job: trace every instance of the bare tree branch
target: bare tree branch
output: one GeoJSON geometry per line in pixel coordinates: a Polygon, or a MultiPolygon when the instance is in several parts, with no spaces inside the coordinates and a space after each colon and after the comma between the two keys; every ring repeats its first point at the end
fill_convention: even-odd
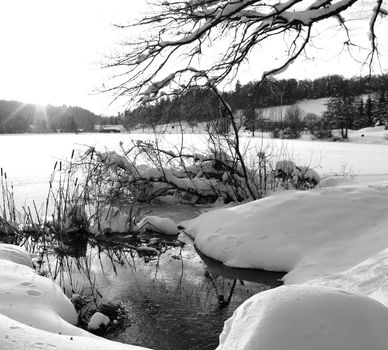
{"type": "MultiPolygon", "coordinates": [[[[120,69],[107,90],[114,92],[117,98],[123,96],[140,99],[144,102],[150,102],[160,97],[161,93],[170,94],[191,84],[206,85],[205,75],[197,72],[206,72],[206,77],[210,77],[212,87],[216,86],[226,79],[231,79],[236,76],[240,67],[250,56],[253,50],[283,35],[289,43],[288,57],[278,60],[277,66],[264,73],[262,78],[281,72],[297,59],[306,49],[311,41],[313,28],[319,23],[329,19],[337,19],[348,38],[347,44],[352,45],[351,30],[347,25],[348,20],[357,19],[354,14],[348,12],[349,8],[362,0],[318,0],[314,1],[300,0],[281,0],[276,3],[269,0],[168,0],[155,3],[153,13],[135,23],[118,27],[125,30],[136,27],[141,29],[143,33],[141,38],[125,44],[126,51],[113,59],[107,67],[120,69]]],[[[370,52],[367,58],[370,68],[378,53],[377,37],[375,29],[379,15],[386,15],[387,11],[382,6],[384,0],[377,0],[369,9],[369,23],[370,52]]]]}

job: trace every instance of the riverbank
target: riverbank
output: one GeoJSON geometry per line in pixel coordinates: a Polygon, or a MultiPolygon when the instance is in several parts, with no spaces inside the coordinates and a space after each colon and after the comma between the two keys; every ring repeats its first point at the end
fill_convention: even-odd
{"type": "Polygon", "coordinates": [[[292,350],[309,349],[379,349],[388,338],[381,330],[381,324],[388,324],[388,279],[386,275],[388,268],[388,239],[385,231],[388,226],[388,180],[380,182],[358,183],[333,181],[330,187],[323,187],[304,192],[289,191],[231,208],[217,210],[202,215],[186,224],[186,231],[192,236],[197,247],[205,254],[231,267],[245,267],[288,272],[282,279],[286,285],[253,297],[237,309],[233,316],[225,325],[218,350],[231,349],[238,343],[241,349],[254,349],[253,344],[263,344],[266,350],[285,348],[292,350]],[[374,318],[379,321],[370,324],[364,321],[374,318]],[[358,334],[364,334],[360,342],[358,334]],[[304,338],[303,334],[309,334],[309,338],[304,338]]]}
{"type": "Polygon", "coordinates": [[[93,335],[75,326],[78,318],[76,311],[70,301],[64,294],[59,286],[49,279],[38,275],[32,268],[31,256],[24,249],[14,245],[0,244],[0,348],[6,350],[30,349],[34,348],[47,349],[53,348],[67,350],[109,349],[120,350],[148,350],[145,348],[133,346],[110,341],[93,335]]]}

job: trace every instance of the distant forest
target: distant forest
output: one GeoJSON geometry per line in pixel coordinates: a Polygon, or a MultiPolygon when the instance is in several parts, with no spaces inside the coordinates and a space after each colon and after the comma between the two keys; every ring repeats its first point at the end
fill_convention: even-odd
{"type": "Polygon", "coordinates": [[[117,117],[106,118],[98,116],[86,109],[80,107],[64,106],[43,106],[31,104],[25,104],[21,102],[0,100],[0,133],[31,133],[60,132],[94,131],[96,124],[116,124],[120,123],[117,117]]]}
{"type": "MultiPolygon", "coordinates": [[[[306,99],[329,98],[356,97],[362,95],[372,95],[371,101],[386,106],[388,99],[388,75],[384,75],[365,77],[356,77],[348,79],[338,75],[333,75],[311,80],[298,80],[294,79],[272,80],[257,89],[257,83],[253,82],[243,85],[238,81],[234,90],[223,94],[233,110],[253,110],[282,105],[291,105],[300,100],[306,99]]],[[[124,121],[127,128],[132,128],[136,126],[153,126],[159,124],[186,121],[193,126],[201,122],[206,122],[216,119],[219,114],[219,103],[217,99],[209,89],[196,87],[186,90],[182,95],[165,97],[153,104],[144,104],[133,109],[125,112],[124,121]]]]}
{"type": "MultiPolygon", "coordinates": [[[[225,98],[234,111],[243,110],[245,116],[253,120],[247,120],[248,128],[256,129],[257,110],[264,108],[282,105],[291,105],[303,99],[329,98],[327,112],[323,115],[324,127],[336,128],[345,125],[345,128],[370,126],[379,121],[387,124],[388,104],[388,75],[383,75],[367,77],[356,77],[347,79],[339,75],[332,75],[313,80],[298,80],[294,79],[272,80],[257,89],[257,83],[253,82],[243,85],[238,80],[233,91],[224,93],[225,98]],[[360,99],[361,95],[369,97],[360,99]]],[[[97,124],[123,124],[128,129],[136,127],[153,127],[159,124],[172,123],[185,121],[192,127],[201,122],[208,122],[216,120],[220,114],[220,106],[216,96],[208,89],[200,87],[192,87],[179,95],[163,97],[158,102],[151,104],[142,104],[132,110],[128,110],[116,117],[101,117],[81,107],[64,106],[42,106],[13,101],[0,100],[0,133],[26,133],[94,131],[97,124]]],[[[276,123],[271,128],[280,128],[276,123]]]]}

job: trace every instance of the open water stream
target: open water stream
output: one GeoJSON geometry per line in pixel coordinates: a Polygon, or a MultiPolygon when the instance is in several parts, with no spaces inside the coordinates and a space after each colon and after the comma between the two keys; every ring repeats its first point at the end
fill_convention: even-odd
{"type": "MultiPolygon", "coordinates": [[[[145,262],[142,258],[134,257],[129,264],[112,263],[108,256],[102,254],[99,261],[92,266],[96,285],[103,298],[103,302],[122,302],[129,312],[131,324],[121,333],[110,336],[111,339],[130,344],[161,350],[215,349],[224,323],[239,305],[254,294],[279,285],[282,274],[263,271],[227,268],[212,259],[200,256],[196,250],[190,237],[182,232],[178,238],[184,245],[171,247],[157,258],[145,262]]],[[[177,222],[197,216],[203,208],[184,205],[160,205],[152,207],[152,214],[171,218],[177,222]]]]}

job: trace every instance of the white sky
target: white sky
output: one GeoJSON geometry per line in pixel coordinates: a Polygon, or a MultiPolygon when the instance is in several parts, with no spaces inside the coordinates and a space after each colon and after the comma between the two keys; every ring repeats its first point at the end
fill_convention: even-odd
{"type": "MultiPolygon", "coordinates": [[[[113,28],[112,23],[122,23],[139,16],[146,8],[146,0],[0,0],[0,99],[15,100],[32,103],[60,105],[64,104],[85,107],[98,114],[111,115],[123,110],[122,104],[118,103],[111,105],[112,96],[94,93],[108,78],[107,72],[101,69],[100,65],[106,55],[110,55],[117,49],[123,33],[113,28]]],[[[295,64],[281,77],[310,78],[336,73],[348,76],[358,75],[362,73],[360,66],[347,58],[336,55],[340,52],[341,44],[328,53],[324,44],[314,55],[320,59],[295,64]]],[[[249,65],[242,70],[240,80],[245,82],[259,78],[260,73],[256,59],[252,59],[249,65]]],[[[338,39],[334,31],[327,34],[328,42],[338,39]]]]}

